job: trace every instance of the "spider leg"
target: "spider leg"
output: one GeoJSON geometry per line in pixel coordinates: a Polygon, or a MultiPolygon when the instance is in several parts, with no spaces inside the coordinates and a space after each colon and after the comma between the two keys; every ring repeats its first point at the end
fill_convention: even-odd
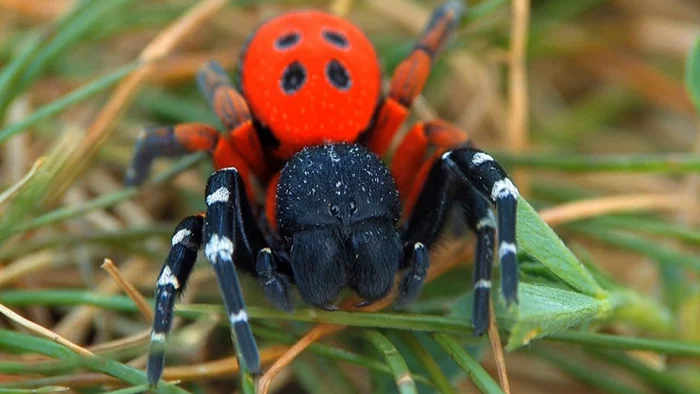
{"type": "Polygon", "coordinates": [[[197,252],[201,244],[204,220],[202,215],[188,217],[181,221],[176,228],[171,242],[172,247],[159,275],[156,285],[156,291],[155,298],[156,302],[155,315],[151,337],[147,369],[148,381],[154,387],[162,375],[164,364],[166,337],[171,328],[173,319],[173,311],[176,298],[183,292],[197,257],[197,252]]]}
{"type": "Polygon", "coordinates": [[[391,164],[392,175],[396,182],[397,188],[403,200],[405,218],[413,211],[413,206],[420,192],[433,162],[447,149],[466,145],[469,140],[467,134],[455,128],[446,122],[439,120],[435,120],[424,123],[416,123],[408,132],[398,147],[391,164]],[[426,161],[429,151],[432,156],[426,161]]]}
{"type": "Polygon", "coordinates": [[[397,299],[394,304],[397,308],[401,308],[418,296],[423,286],[429,267],[429,255],[426,246],[420,242],[416,242],[411,245],[408,245],[407,249],[404,253],[404,268],[409,268],[400,281],[399,286],[397,299]]]}
{"type": "Polygon", "coordinates": [[[256,274],[256,253],[267,246],[251,211],[246,195],[244,182],[236,168],[227,168],[214,172],[209,178],[206,189],[207,214],[204,229],[205,253],[215,272],[230,322],[232,337],[241,365],[253,373],[260,372],[260,361],[258,349],[249,324],[242,292],[236,271],[236,266],[256,274]]]}
{"type": "MultiPolygon", "coordinates": [[[[226,128],[226,133],[219,133],[214,127],[200,123],[188,123],[172,126],[163,126],[148,128],[138,136],[134,153],[125,181],[128,186],[138,185],[144,182],[148,177],[153,161],[161,157],[178,157],[192,152],[205,151],[212,155],[217,168],[236,167],[246,183],[250,184],[250,176],[253,175],[264,183],[272,176],[273,170],[265,154],[255,129],[249,109],[245,100],[232,86],[230,81],[221,67],[217,62],[208,62],[197,73],[197,80],[200,91],[205,96],[211,107],[226,128]]],[[[254,189],[248,186],[249,197],[254,198],[254,189]]]]}
{"type": "MultiPolygon", "coordinates": [[[[253,123],[249,107],[245,99],[233,86],[229,78],[221,66],[216,61],[211,61],[204,64],[197,73],[197,84],[201,94],[206,98],[210,106],[222,123],[227,131],[225,135],[229,142],[230,147],[236,155],[242,158],[246,164],[263,183],[267,181],[273,172],[269,159],[264,152],[263,148],[253,123]]],[[[241,168],[237,164],[229,161],[229,154],[223,150],[221,153],[215,152],[214,157],[218,168],[222,168],[234,166],[241,172],[241,168]]]]}
{"type": "Polygon", "coordinates": [[[516,254],[517,250],[515,241],[517,200],[519,195],[518,190],[502,168],[491,156],[484,152],[470,147],[466,147],[446,152],[442,157],[442,162],[464,182],[470,184],[489,199],[496,206],[498,215],[499,255],[501,267],[501,285],[503,294],[507,303],[517,302],[517,263],[516,254]]]}
{"type": "Polygon", "coordinates": [[[454,0],[446,2],[434,10],[424,30],[415,46],[407,58],[401,62],[394,72],[392,78],[388,96],[382,104],[378,112],[375,126],[367,134],[367,146],[381,157],[387,152],[396,133],[408,114],[408,111],[414,100],[422,91],[430,73],[434,59],[445,44],[452,36],[465,12],[465,8],[461,0],[454,0]]]}
{"type": "Polygon", "coordinates": [[[200,123],[186,123],[173,126],[165,126],[149,127],[140,133],[135,144],[134,154],[126,175],[125,182],[126,186],[134,186],[142,184],[148,177],[153,161],[160,157],[177,157],[197,151],[213,151],[219,142],[219,134],[216,129],[208,125],[200,123]]]}
{"type": "Polygon", "coordinates": [[[489,303],[491,284],[491,274],[495,241],[496,219],[488,201],[474,189],[470,187],[467,194],[458,194],[462,197],[461,202],[467,215],[467,222],[476,235],[475,263],[473,269],[474,302],[472,316],[476,336],[484,333],[488,327],[489,317],[489,303]]]}
{"type": "Polygon", "coordinates": [[[404,216],[409,219],[403,238],[409,245],[413,242],[423,242],[429,249],[440,235],[454,202],[461,204],[464,209],[467,223],[477,235],[474,271],[475,299],[473,320],[477,334],[483,333],[488,324],[488,302],[491,284],[490,280],[496,223],[489,201],[496,203],[499,213],[498,226],[502,248],[501,252],[503,293],[507,302],[517,301],[517,264],[514,253],[509,252],[515,248],[514,234],[515,228],[515,200],[505,195],[513,191],[517,199],[517,191],[501,168],[489,155],[469,147],[467,135],[448,123],[436,120],[424,124],[420,123],[412,128],[401,143],[392,163],[392,172],[397,182],[397,186],[404,202],[404,216]],[[464,165],[456,165],[451,156],[460,157],[459,164],[471,159],[472,169],[464,165]],[[492,194],[483,192],[496,189],[495,198],[486,199],[492,194]]]}
{"type": "Polygon", "coordinates": [[[197,84],[201,94],[206,98],[210,106],[227,130],[233,130],[252,120],[249,108],[245,100],[233,87],[230,80],[219,63],[215,61],[209,61],[202,66],[198,71],[196,76],[197,84]]]}
{"type": "Polygon", "coordinates": [[[280,273],[277,269],[271,248],[264,248],[258,252],[257,258],[256,271],[260,282],[263,286],[264,291],[267,298],[275,307],[284,311],[291,312],[293,307],[288,294],[288,290],[290,283],[288,277],[280,273]]]}

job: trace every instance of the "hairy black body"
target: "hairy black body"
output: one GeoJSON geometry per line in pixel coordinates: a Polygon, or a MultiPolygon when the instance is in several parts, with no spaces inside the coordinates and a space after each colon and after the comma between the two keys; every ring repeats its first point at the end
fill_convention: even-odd
{"type": "Polygon", "coordinates": [[[277,218],[279,233],[286,240],[290,250],[290,262],[295,282],[304,301],[318,307],[331,308],[339,292],[345,287],[350,287],[368,302],[373,302],[387,295],[391,288],[395,274],[402,265],[403,245],[396,227],[400,217],[401,205],[394,181],[388,169],[377,156],[358,145],[338,144],[307,148],[296,154],[282,170],[277,192],[277,218]]]}

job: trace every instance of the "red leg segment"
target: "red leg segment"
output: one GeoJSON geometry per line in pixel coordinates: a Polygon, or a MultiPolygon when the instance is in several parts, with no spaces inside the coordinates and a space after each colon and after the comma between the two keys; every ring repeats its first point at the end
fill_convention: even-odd
{"type": "Polygon", "coordinates": [[[190,123],[173,126],[150,128],[140,135],[135,148],[135,152],[126,179],[127,185],[137,185],[146,180],[153,161],[160,157],[175,157],[198,151],[206,151],[212,154],[216,168],[235,167],[244,181],[249,200],[253,202],[258,200],[250,177],[255,176],[265,185],[273,173],[253,125],[249,109],[243,97],[234,89],[222,68],[215,61],[204,65],[198,73],[197,79],[200,90],[207,99],[211,107],[228,131],[222,135],[214,127],[199,123],[190,123]]]}
{"type": "Polygon", "coordinates": [[[251,190],[248,179],[248,173],[252,172],[262,183],[266,183],[272,174],[267,158],[253,125],[249,108],[244,98],[232,85],[229,78],[219,64],[212,61],[204,65],[198,72],[197,80],[200,91],[207,99],[211,107],[228,131],[226,137],[229,146],[217,148],[214,156],[217,168],[234,166],[238,168],[245,181],[247,190],[251,190]],[[246,169],[241,171],[241,162],[244,162],[246,169]]]}
{"type": "Polygon", "coordinates": [[[368,147],[374,152],[381,156],[385,155],[399,127],[407,117],[408,111],[414,100],[422,91],[430,73],[434,57],[452,35],[458,23],[464,12],[464,7],[461,1],[450,1],[435,9],[428,24],[412,52],[395,70],[392,79],[389,94],[378,113],[375,127],[368,133],[368,147]]]}
{"type": "Polygon", "coordinates": [[[463,131],[448,123],[440,120],[436,120],[425,123],[418,123],[414,125],[400,144],[392,161],[391,170],[397,185],[398,190],[403,202],[404,218],[410,216],[418,196],[422,190],[427,176],[436,158],[446,151],[467,144],[469,138],[463,131]]]}

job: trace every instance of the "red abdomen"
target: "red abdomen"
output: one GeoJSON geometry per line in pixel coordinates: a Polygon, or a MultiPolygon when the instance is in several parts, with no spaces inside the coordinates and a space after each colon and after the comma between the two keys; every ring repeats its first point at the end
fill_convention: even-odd
{"type": "Polygon", "coordinates": [[[240,87],[253,115],[280,142],[271,153],[279,159],[286,160],[305,147],[331,142],[355,142],[361,133],[369,127],[381,95],[381,72],[374,47],[361,30],[347,21],[320,11],[300,11],[279,16],[264,23],[253,33],[241,58],[240,69],[240,87]]]}

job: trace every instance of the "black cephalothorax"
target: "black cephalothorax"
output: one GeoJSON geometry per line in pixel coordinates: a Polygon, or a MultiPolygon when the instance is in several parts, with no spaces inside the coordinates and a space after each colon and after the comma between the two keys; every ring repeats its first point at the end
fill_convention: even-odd
{"type": "Polygon", "coordinates": [[[277,192],[277,218],[279,233],[287,241],[294,280],[304,301],[320,308],[334,309],[333,302],[342,288],[350,287],[367,302],[373,302],[387,295],[391,288],[394,276],[402,263],[403,251],[401,240],[396,228],[400,215],[400,201],[393,179],[388,169],[377,156],[358,145],[337,144],[307,148],[296,154],[282,170],[277,192]]]}

